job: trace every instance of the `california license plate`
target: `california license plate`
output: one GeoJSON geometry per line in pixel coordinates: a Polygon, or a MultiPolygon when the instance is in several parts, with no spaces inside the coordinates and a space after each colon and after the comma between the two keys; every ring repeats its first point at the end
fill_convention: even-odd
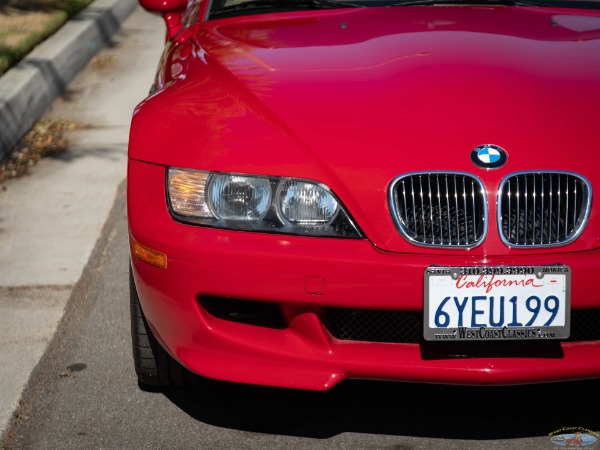
{"type": "Polygon", "coordinates": [[[464,340],[519,340],[564,339],[570,336],[570,267],[563,265],[546,266],[444,267],[432,266],[425,269],[424,338],[429,341],[464,340]]]}

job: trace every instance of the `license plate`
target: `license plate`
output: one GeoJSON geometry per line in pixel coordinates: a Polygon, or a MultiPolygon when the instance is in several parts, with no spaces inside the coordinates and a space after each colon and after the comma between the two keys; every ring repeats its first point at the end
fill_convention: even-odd
{"type": "Polygon", "coordinates": [[[570,336],[570,267],[563,265],[547,266],[498,266],[448,267],[432,266],[425,269],[424,338],[429,341],[464,340],[519,340],[564,339],[570,336]]]}

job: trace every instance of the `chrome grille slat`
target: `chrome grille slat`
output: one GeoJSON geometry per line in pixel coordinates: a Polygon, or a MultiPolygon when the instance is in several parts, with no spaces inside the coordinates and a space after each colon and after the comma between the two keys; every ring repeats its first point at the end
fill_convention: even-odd
{"type": "Polygon", "coordinates": [[[539,227],[540,233],[539,243],[541,244],[543,239],[544,229],[544,220],[545,214],[542,212],[545,211],[545,190],[544,181],[545,177],[541,176],[541,188],[540,192],[541,202],[541,210],[539,214],[539,219],[540,223],[539,227]]]}
{"type": "Polygon", "coordinates": [[[541,171],[543,172],[520,173],[509,176],[501,183],[498,210],[498,220],[501,237],[506,244],[512,246],[544,246],[561,245],[571,242],[581,233],[588,219],[591,202],[591,189],[589,183],[582,177],[575,174],[559,172],[541,171]]]}
{"type": "MultiPolygon", "coordinates": [[[[521,195],[519,181],[517,178],[516,183],[516,194],[517,210],[520,210],[520,201],[521,195]]],[[[516,230],[516,234],[519,235],[520,223],[520,215],[517,215],[516,225],[515,226],[516,230]]]]}
{"type": "MultiPolygon", "coordinates": [[[[450,193],[448,181],[448,176],[445,176],[446,191],[446,195],[447,211],[450,211],[450,193]]],[[[447,226],[448,224],[447,232],[449,245],[452,245],[451,231],[451,218],[450,214],[446,214],[447,220],[447,226]]]]}
{"type": "Polygon", "coordinates": [[[473,212],[472,217],[472,222],[473,240],[476,240],[476,222],[477,213],[475,197],[476,188],[473,180],[471,180],[471,188],[472,208],[473,212]]]}
{"type": "MultiPolygon", "coordinates": [[[[526,225],[528,222],[528,200],[529,196],[528,195],[524,195],[525,201],[525,210],[523,224],[526,230],[526,225]]],[[[528,192],[528,182],[527,178],[525,178],[524,193],[528,192]]],[[[501,199],[501,194],[500,197],[501,199]]]]}
{"type": "Polygon", "coordinates": [[[457,243],[460,244],[460,234],[459,219],[458,208],[457,187],[457,177],[454,177],[454,209],[455,213],[454,216],[456,224],[456,233],[457,243]]]}
{"type": "MultiPolygon", "coordinates": [[[[548,189],[548,202],[551,204],[548,207],[548,231],[547,235],[548,237],[548,241],[552,242],[552,230],[554,227],[554,221],[553,219],[555,215],[552,208],[553,206],[552,202],[554,199],[554,186],[552,182],[553,177],[549,177],[548,183],[549,181],[550,185],[548,189]]],[[[560,177],[558,177],[558,183],[560,186],[560,177]]],[[[560,196],[557,192],[557,201],[560,196]]],[[[558,234],[557,237],[558,239],[558,234]]]]}
{"type": "MultiPolygon", "coordinates": [[[[578,193],[577,189],[577,185],[575,183],[574,190],[574,197],[575,199],[574,204],[577,204],[577,197],[578,193]]],[[[575,210],[574,209],[573,216],[573,220],[575,223],[576,219],[576,214],[577,214],[575,210]]]]}
{"type": "Polygon", "coordinates": [[[404,200],[404,218],[405,222],[408,222],[408,214],[406,206],[406,188],[404,180],[402,183],[403,196],[404,200]]]}
{"type": "Polygon", "coordinates": [[[433,208],[432,193],[431,182],[431,178],[428,178],[428,194],[429,202],[428,207],[430,215],[430,223],[429,221],[431,228],[431,237],[433,243],[435,241],[434,228],[433,208]]]}
{"type": "MultiPolygon", "coordinates": [[[[533,175],[533,211],[537,211],[537,193],[536,189],[537,184],[535,181],[535,175],[533,175]]],[[[535,236],[535,226],[537,225],[536,221],[537,217],[533,213],[533,228],[531,232],[531,236],[535,236]]],[[[527,234],[525,237],[525,242],[523,242],[523,246],[528,244],[527,239],[527,234]]]]}
{"type": "Polygon", "coordinates": [[[485,192],[479,180],[469,174],[432,172],[411,174],[399,177],[393,182],[390,191],[390,204],[395,222],[402,235],[411,242],[422,245],[448,247],[472,247],[479,244],[485,238],[487,218],[485,192]]]}
{"type": "Polygon", "coordinates": [[[569,192],[568,179],[567,182],[567,186],[565,194],[566,194],[566,204],[565,217],[568,219],[564,221],[565,225],[565,234],[568,234],[568,230],[567,225],[569,214],[569,192]]]}
{"type": "MultiPolygon", "coordinates": [[[[556,237],[557,241],[559,240],[560,232],[560,217],[562,216],[561,211],[561,194],[562,196],[561,187],[561,178],[559,175],[558,179],[557,202],[556,227],[556,237]]],[[[565,214],[565,217],[569,217],[567,216],[565,214]]]]}
{"type": "MultiPolygon", "coordinates": [[[[414,181],[411,177],[410,181],[411,191],[413,199],[413,206],[415,203],[415,192],[414,181]]],[[[417,226],[417,218],[416,213],[413,209],[413,221],[414,227],[416,230],[417,226]]]]}
{"type": "MultiPolygon", "coordinates": [[[[466,182],[464,176],[462,180],[463,196],[463,210],[467,212],[466,191],[466,182]]],[[[468,225],[468,221],[467,214],[463,214],[463,220],[465,231],[465,241],[468,242],[469,240],[468,225]]]]}
{"type": "Polygon", "coordinates": [[[420,204],[421,217],[422,221],[421,222],[421,232],[424,236],[425,234],[425,206],[423,198],[423,192],[422,177],[419,177],[420,193],[421,206],[420,204]]]}
{"type": "MultiPolygon", "coordinates": [[[[511,189],[510,181],[507,182],[508,195],[509,209],[511,209],[511,207],[510,205],[512,200],[511,189]]],[[[511,228],[511,224],[509,221],[508,226],[508,232],[510,236],[511,228]]]]}
{"type": "MultiPolygon", "coordinates": [[[[441,196],[441,192],[439,176],[440,175],[436,176],[437,195],[438,203],[438,211],[442,211],[441,196]]],[[[444,233],[442,215],[438,213],[439,227],[439,237],[440,243],[443,239],[444,233]]]]}

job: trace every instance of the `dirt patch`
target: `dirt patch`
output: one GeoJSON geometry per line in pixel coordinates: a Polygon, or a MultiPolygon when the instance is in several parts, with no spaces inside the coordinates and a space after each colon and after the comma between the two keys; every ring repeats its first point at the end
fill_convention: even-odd
{"type": "Polygon", "coordinates": [[[0,184],[7,179],[19,177],[26,173],[30,167],[36,164],[42,157],[58,153],[66,150],[67,146],[67,142],[65,134],[68,130],[73,130],[82,127],[76,123],[60,119],[44,119],[37,122],[30,131],[10,154],[8,157],[0,162],[0,184]]]}

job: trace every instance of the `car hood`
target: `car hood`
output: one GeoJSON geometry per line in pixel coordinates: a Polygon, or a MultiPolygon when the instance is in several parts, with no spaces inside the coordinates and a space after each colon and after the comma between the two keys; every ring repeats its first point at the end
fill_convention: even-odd
{"type": "MultiPolygon", "coordinates": [[[[394,227],[386,197],[393,178],[409,172],[455,171],[472,173],[485,185],[490,205],[490,232],[496,227],[494,213],[497,189],[505,175],[524,170],[558,170],[579,173],[598,186],[598,163],[595,158],[600,150],[600,14],[587,11],[515,7],[390,7],[264,15],[206,22],[197,26],[197,33],[190,41],[173,46],[167,54],[169,73],[162,73],[161,90],[137,109],[133,124],[143,128],[146,118],[160,113],[165,119],[162,125],[146,131],[143,152],[136,144],[136,133],[132,133],[132,157],[182,167],[309,178],[325,183],[333,190],[374,245],[383,250],[396,252],[443,251],[417,248],[405,241],[394,227]],[[471,149],[483,144],[495,144],[507,150],[508,162],[501,169],[486,171],[470,162],[471,149]]],[[[571,251],[593,248],[599,244],[599,216],[593,213],[585,233],[567,248],[571,251]]],[[[480,254],[510,254],[492,231],[483,245],[470,251],[480,254]]]]}

